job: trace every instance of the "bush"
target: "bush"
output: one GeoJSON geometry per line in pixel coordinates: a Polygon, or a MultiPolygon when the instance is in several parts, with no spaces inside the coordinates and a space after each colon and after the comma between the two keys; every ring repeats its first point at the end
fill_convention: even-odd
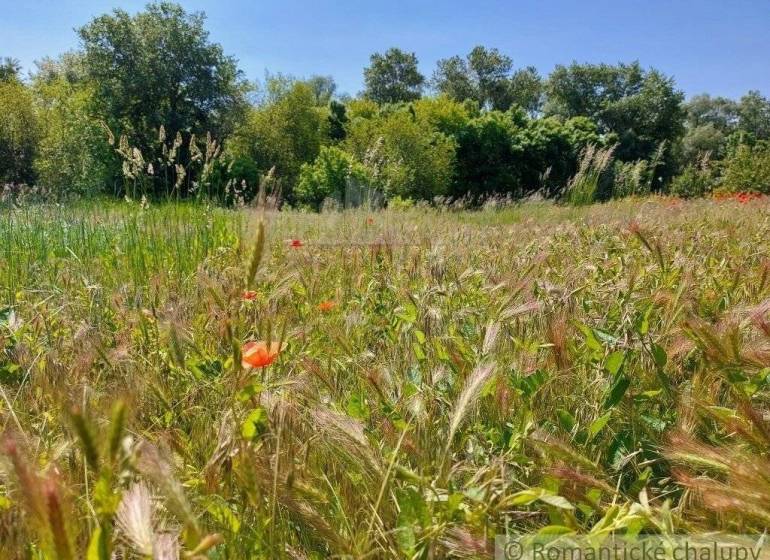
{"type": "Polygon", "coordinates": [[[35,113],[32,94],[26,86],[15,79],[7,81],[0,81],[0,183],[32,183],[34,179],[33,162],[38,140],[38,124],[35,113]]]}
{"type": "Polygon", "coordinates": [[[358,117],[351,120],[344,146],[359,162],[363,163],[376,187],[389,198],[396,195],[421,200],[429,200],[447,193],[454,173],[455,140],[416,116],[413,107],[405,106],[390,111],[380,112],[373,118],[358,117]]]}
{"type": "MultiPolygon", "coordinates": [[[[318,155],[322,144],[326,141],[329,123],[325,109],[317,107],[314,94],[309,85],[303,82],[296,82],[287,86],[285,90],[277,92],[271,102],[263,106],[251,109],[246,120],[236,131],[228,143],[228,154],[236,159],[243,158],[252,159],[263,173],[275,167],[275,173],[290,188],[296,183],[303,163],[311,163],[318,155]]],[[[291,200],[292,192],[286,193],[291,200]]]]}
{"type": "Polygon", "coordinates": [[[343,206],[354,206],[359,204],[362,197],[350,193],[360,186],[368,186],[368,180],[366,170],[361,164],[357,163],[351,155],[335,147],[322,147],[319,155],[312,164],[303,164],[300,171],[299,180],[295,190],[295,198],[298,203],[318,210],[327,198],[334,198],[343,206]]]}
{"type": "Polygon", "coordinates": [[[90,88],[74,86],[63,79],[59,78],[50,81],[37,83],[36,89],[39,105],[38,113],[41,126],[41,137],[37,156],[34,165],[40,184],[51,188],[58,193],[96,194],[105,190],[117,175],[117,161],[107,140],[107,133],[89,113],[89,107],[93,97],[90,88]]]}
{"type": "Polygon", "coordinates": [[[415,205],[413,200],[408,198],[403,198],[399,196],[395,196],[388,200],[388,208],[392,210],[403,211],[408,210],[414,207],[415,205]]]}
{"type": "Polygon", "coordinates": [[[669,187],[669,194],[683,198],[691,198],[704,196],[714,188],[715,182],[714,176],[709,163],[708,157],[703,156],[700,161],[695,164],[691,164],[685,167],[680,175],[674,177],[669,187]]]}
{"type": "Polygon", "coordinates": [[[757,142],[754,146],[744,145],[739,145],[725,161],[722,184],[722,189],[728,192],[752,192],[766,194],[770,194],[770,144],[766,142],[757,142]]]}

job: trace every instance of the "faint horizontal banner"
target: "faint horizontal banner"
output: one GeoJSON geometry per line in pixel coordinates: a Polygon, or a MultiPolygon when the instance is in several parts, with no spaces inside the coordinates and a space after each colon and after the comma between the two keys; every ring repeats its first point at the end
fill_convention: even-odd
{"type": "Polygon", "coordinates": [[[615,535],[575,535],[569,534],[551,535],[497,535],[495,541],[495,560],[770,560],[770,546],[766,535],[750,535],[715,533],[711,534],[621,536],[615,535]]]}

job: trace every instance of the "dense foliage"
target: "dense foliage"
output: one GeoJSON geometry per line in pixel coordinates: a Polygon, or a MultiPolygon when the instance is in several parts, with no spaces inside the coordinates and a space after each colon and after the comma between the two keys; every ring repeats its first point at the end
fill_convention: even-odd
{"type": "Polygon", "coordinates": [[[227,203],[250,200],[268,173],[275,195],[286,204],[320,208],[320,195],[344,205],[391,200],[432,202],[443,199],[523,198],[532,195],[593,201],[656,192],[696,196],[718,191],[769,192],[765,142],[770,140],[770,101],[755,90],[736,100],[699,94],[686,101],[672,77],[638,63],[558,65],[550,75],[542,78],[534,67],[516,67],[512,58],[496,49],[477,45],[468,54],[440,59],[429,80],[421,73],[417,54],[394,48],[373,55],[363,73],[364,89],[357,98],[339,94],[332,76],[315,75],[305,79],[269,74],[263,83],[246,83],[234,59],[209,39],[203,14],[189,13],[174,3],[160,1],[133,15],[121,10],[97,17],[78,30],[81,47],[54,60],[44,59],[27,82],[21,77],[18,62],[6,57],[0,65],[0,182],[43,185],[57,195],[110,193],[123,196],[212,198],[227,203]],[[356,183],[374,196],[352,196],[351,183],[328,171],[331,160],[360,171],[356,183]],[[602,149],[600,171],[587,163],[602,149]],[[582,185],[587,191],[571,197],[570,186],[582,185]]]}

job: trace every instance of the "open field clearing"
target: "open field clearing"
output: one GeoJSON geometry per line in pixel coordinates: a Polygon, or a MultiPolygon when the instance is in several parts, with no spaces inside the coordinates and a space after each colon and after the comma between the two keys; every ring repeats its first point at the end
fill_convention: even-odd
{"type": "Polygon", "coordinates": [[[162,558],[191,557],[228,558],[490,558],[495,534],[526,532],[673,532],[722,530],[760,534],[770,519],[768,380],[770,356],[770,206],[766,199],[728,200],[648,198],[575,208],[536,202],[477,212],[427,210],[311,214],[128,203],[29,206],[0,212],[0,417],[3,452],[0,467],[0,557],[8,558],[162,558]]]}

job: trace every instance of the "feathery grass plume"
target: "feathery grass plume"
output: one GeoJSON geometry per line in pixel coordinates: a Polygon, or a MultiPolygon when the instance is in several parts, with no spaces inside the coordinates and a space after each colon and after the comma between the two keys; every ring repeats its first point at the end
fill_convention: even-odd
{"type": "Polygon", "coordinates": [[[577,172],[568,182],[566,189],[566,198],[569,204],[575,206],[585,205],[595,201],[600,180],[613,158],[615,146],[604,148],[591,144],[583,150],[577,172]]]}
{"type": "Polygon", "coordinates": [[[666,450],[666,456],[676,464],[684,465],[695,471],[696,475],[683,470],[674,471],[676,478],[684,486],[696,491],[706,512],[716,512],[727,516],[725,521],[744,531],[750,527],[762,531],[770,521],[770,461],[763,457],[749,453],[737,446],[717,447],[700,443],[690,436],[681,432],[672,434],[670,445],[666,450]]]}
{"type": "Polygon", "coordinates": [[[341,457],[345,457],[358,466],[360,470],[373,476],[379,477],[383,470],[382,465],[365,435],[363,426],[361,422],[349,416],[335,412],[326,408],[316,407],[310,411],[311,428],[317,432],[324,434],[325,438],[319,443],[329,447],[332,452],[338,453],[341,457]]]}
{"type": "Polygon", "coordinates": [[[145,441],[141,443],[137,451],[138,459],[137,465],[140,472],[153,482],[161,491],[167,500],[169,508],[186,526],[193,533],[194,539],[199,538],[200,532],[198,521],[189,504],[181,484],[174,475],[172,467],[162,456],[157,447],[145,441]]]}
{"type": "MultiPolygon", "coordinates": [[[[179,560],[181,549],[178,534],[166,532],[157,535],[153,552],[153,560],[179,560]]],[[[191,558],[195,558],[195,556],[190,556],[191,558]]]]}
{"type": "Polygon", "coordinates": [[[467,415],[473,408],[480,395],[484,386],[491,378],[495,370],[496,364],[493,362],[477,366],[471,373],[466,380],[464,387],[454,405],[450,418],[446,446],[444,453],[445,457],[448,456],[454,437],[459,427],[465,419],[467,415]]]}
{"type": "Polygon", "coordinates": [[[177,324],[175,320],[169,322],[168,330],[169,334],[171,354],[172,360],[177,367],[184,369],[185,367],[185,354],[184,349],[177,324]]]}
{"type": "Polygon", "coordinates": [[[118,531],[129,543],[138,554],[145,556],[153,556],[156,541],[154,517],[154,508],[151,493],[147,486],[142,482],[134,484],[124,493],[117,510],[115,520],[118,531]]]}
{"type": "Polygon", "coordinates": [[[482,355],[489,355],[495,347],[500,330],[500,323],[490,322],[487,327],[482,347],[482,355]]]}
{"type": "Polygon", "coordinates": [[[218,534],[209,534],[202,538],[199,544],[187,554],[191,557],[194,557],[205,554],[206,552],[224,542],[222,535],[218,534]]]}
{"type": "Polygon", "coordinates": [[[440,541],[442,546],[449,555],[453,558],[465,558],[472,559],[487,558],[493,554],[493,548],[487,538],[472,534],[467,528],[461,527],[450,527],[442,536],[440,541]]]}

